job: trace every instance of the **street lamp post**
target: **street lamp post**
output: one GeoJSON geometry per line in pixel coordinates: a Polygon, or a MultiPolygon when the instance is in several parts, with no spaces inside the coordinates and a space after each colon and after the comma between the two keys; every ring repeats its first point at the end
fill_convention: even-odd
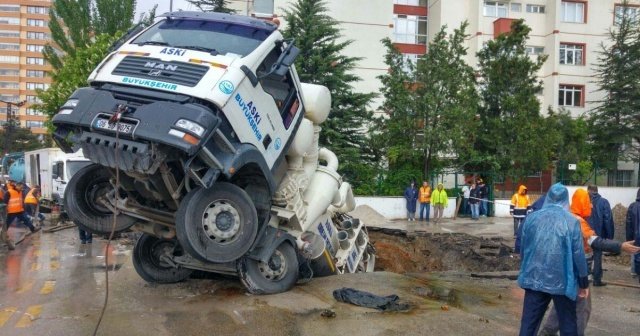
{"type": "Polygon", "coordinates": [[[5,103],[7,106],[6,116],[5,135],[5,153],[11,153],[11,138],[13,130],[14,125],[14,117],[12,107],[14,105],[19,108],[24,105],[25,101],[21,101],[16,103],[0,100],[0,102],[5,103]]]}

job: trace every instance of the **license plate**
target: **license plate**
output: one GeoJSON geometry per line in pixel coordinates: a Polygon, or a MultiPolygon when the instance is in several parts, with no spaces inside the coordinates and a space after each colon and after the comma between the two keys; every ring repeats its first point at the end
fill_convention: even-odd
{"type": "Polygon", "coordinates": [[[116,124],[118,123],[109,123],[109,121],[105,119],[97,119],[94,127],[96,128],[113,131],[116,131],[116,125],[118,125],[118,132],[123,133],[131,133],[133,129],[133,125],[122,123],[116,124]]]}

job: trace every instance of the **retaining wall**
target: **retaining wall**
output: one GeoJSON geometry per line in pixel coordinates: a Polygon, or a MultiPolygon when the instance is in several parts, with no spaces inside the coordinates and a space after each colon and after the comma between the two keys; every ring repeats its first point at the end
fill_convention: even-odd
{"type": "MultiPolygon", "coordinates": [[[[406,218],[406,207],[404,197],[356,197],[356,205],[367,205],[385,217],[391,219],[397,219],[406,218]]],[[[619,203],[626,207],[630,204],[635,201],[638,188],[615,187],[599,187],[599,193],[610,202],[611,207],[615,207],[619,203]]],[[[509,217],[509,209],[510,199],[495,199],[495,217],[509,217]]],[[[449,202],[447,207],[444,212],[444,217],[451,218],[454,214],[456,203],[456,198],[449,198],[449,202]]],[[[570,199],[577,188],[587,188],[580,186],[568,186],[570,199]]],[[[431,207],[431,216],[432,218],[435,210],[431,207]]],[[[416,209],[419,210],[419,203],[416,209]]],[[[419,217],[418,212],[415,217],[419,217]]]]}

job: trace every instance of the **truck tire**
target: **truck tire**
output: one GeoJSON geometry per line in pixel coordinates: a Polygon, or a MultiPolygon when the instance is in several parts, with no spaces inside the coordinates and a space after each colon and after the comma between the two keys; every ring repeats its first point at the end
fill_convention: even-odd
{"type": "Polygon", "coordinates": [[[299,272],[299,264],[296,252],[293,246],[287,242],[283,242],[277,247],[267,263],[246,257],[239,260],[237,265],[239,278],[249,293],[256,294],[272,294],[284,292],[292,288],[298,280],[299,272]]]}
{"type": "Polygon", "coordinates": [[[194,189],[183,199],[176,214],[176,230],[178,239],[187,253],[200,260],[207,262],[221,263],[235,261],[245,254],[253,244],[258,232],[258,221],[256,209],[251,199],[245,191],[239,187],[230,183],[219,182],[209,189],[200,188],[194,189]]]}
{"type": "Polygon", "coordinates": [[[176,254],[180,254],[181,249],[176,240],[171,240],[161,239],[144,233],[137,241],[132,254],[132,259],[134,267],[137,272],[145,281],[153,283],[174,283],[182,281],[188,278],[191,274],[193,270],[182,267],[174,267],[162,261],[160,257],[167,253],[176,254]]]}
{"type": "MultiPolygon", "coordinates": [[[[69,217],[80,227],[84,230],[101,235],[110,234],[113,224],[113,214],[111,210],[100,205],[97,199],[107,193],[114,190],[109,181],[111,175],[108,169],[102,166],[96,164],[92,164],[80,169],[70,180],[65,189],[64,202],[64,207],[69,217]]],[[[124,231],[131,227],[137,221],[135,218],[121,214],[116,217],[115,234],[124,231]]]]}

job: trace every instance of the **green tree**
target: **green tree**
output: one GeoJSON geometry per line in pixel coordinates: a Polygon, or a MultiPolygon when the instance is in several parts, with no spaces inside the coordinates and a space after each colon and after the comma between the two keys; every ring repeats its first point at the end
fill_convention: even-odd
{"type": "Polygon", "coordinates": [[[225,0],[188,0],[188,2],[198,7],[201,11],[208,12],[234,13],[237,12],[229,7],[229,1],[225,0]]]}
{"type": "Polygon", "coordinates": [[[593,174],[593,165],[591,161],[592,151],[592,147],[589,138],[589,126],[585,117],[581,116],[573,118],[567,110],[562,109],[557,112],[549,109],[548,114],[545,120],[549,129],[547,141],[555,145],[554,154],[552,160],[556,161],[556,174],[563,183],[577,184],[580,185],[584,184],[593,174]],[[568,169],[568,164],[577,164],[577,170],[571,170],[568,169]]]}
{"type": "Polygon", "coordinates": [[[38,90],[38,96],[42,103],[36,105],[35,107],[46,114],[50,119],[57,113],[59,109],[73,92],[79,87],[88,86],[87,77],[106,55],[111,44],[117,40],[122,33],[118,33],[114,35],[104,34],[96,36],[92,44],[81,48],[76,49],[75,53],[66,55],[62,58],[63,66],[55,71],[51,72],[52,83],[47,91],[38,90]]]}
{"type": "Polygon", "coordinates": [[[378,76],[382,84],[380,90],[384,99],[381,108],[385,115],[376,118],[371,128],[372,148],[379,149],[377,156],[386,158],[386,167],[381,167],[379,175],[380,183],[376,190],[376,194],[391,195],[399,195],[412,179],[417,179],[422,176],[421,169],[421,152],[414,147],[414,142],[417,132],[417,114],[415,110],[414,68],[413,63],[406,61],[390,39],[386,38],[381,41],[386,49],[385,60],[388,70],[386,74],[378,76]]]}
{"type": "Polygon", "coordinates": [[[283,33],[286,37],[295,39],[295,44],[302,50],[295,63],[301,81],[325,86],[330,90],[332,97],[331,113],[324,123],[320,137],[320,143],[334,151],[341,161],[341,170],[346,180],[353,184],[358,192],[360,187],[373,183],[374,169],[372,163],[377,161],[369,148],[367,128],[371,121],[372,113],[366,108],[374,94],[356,93],[351,85],[361,79],[354,72],[354,68],[360,58],[344,56],[343,51],[352,41],[342,39],[337,21],[326,14],[327,10],[325,0],[296,0],[285,12],[287,27],[283,33]]]}
{"type": "Polygon", "coordinates": [[[49,14],[50,18],[48,25],[51,32],[52,43],[46,45],[43,51],[45,59],[51,64],[55,71],[63,66],[62,55],[74,55],[77,49],[89,46],[96,35],[105,34],[115,35],[119,32],[127,31],[133,22],[136,0],[54,0],[49,14]]]}
{"type": "Polygon", "coordinates": [[[475,144],[477,154],[467,167],[480,171],[497,170],[517,181],[531,173],[549,168],[554,145],[548,141],[549,133],[553,131],[540,114],[540,103],[535,95],[542,91],[542,84],[537,75],[548,56],[540,55],[533,59],[524,51],[531,29],[521,20],[514,20],[510,32],[503,34],[492,40],[478,53],[480,82],[479,89],[482,100],[480,118],[481,124],[475,144]]]}
{"type": "MultiPolygon", "coordinates": [[[[602,168],[616,169],[618,160],[629,160],[638,161],[640,152],[640,120],[638,116],[640,109],[640,24],[635,16],[626,11],[616,14],[616,26],[610,29],[608,41],[601,44],[601,48],[595,68],[598,87],[604,97],[600,100],[596,101],[597,107],[588,112],[590,128],[594,147],[594,158],[602,168]]],[[[623,5],[629,5],[626,0],[623,5]]]]}
{"type": "Polygon", "coordinates": [[[17,152],[35,150],[35,149],[44,148],[43,142],[39,139],[44,137],[39,135],[31,133],[30,129],[21,127],[11,127],[10,142],[9,149],[6,145],[6,136],[7,128],[5,124],[5,127],[0,128],[0,148],[2,148],[3,153],[7,153],[7,149],[12,152],[17,152]]]}
{"type": "Polygon", "coordinates": [[[474,142],[477,126],[476,115],[478,111],[478,98],[474,70],[464,61],[467,54],[464,44],[467,37],[466,29],[469,24],[465,22],[451,34],[447,35],[446,27],[442,27],[428,47],[429,52],[421,57],[418,63],[416,74],[417,85],[416,94],[416,105],[417,118],[420,122],[419,132],[415,142],[422,155],[422,167],[424,176],[429,176],[443,168],[467,161],[472,155],[470,143],[474,142]]]}

